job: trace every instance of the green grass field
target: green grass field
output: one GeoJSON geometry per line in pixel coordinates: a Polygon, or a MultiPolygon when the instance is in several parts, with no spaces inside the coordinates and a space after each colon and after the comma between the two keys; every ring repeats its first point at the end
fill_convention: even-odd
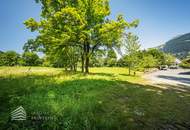
{"type": "Polygon", "coordinates": [[[29,69],[29,67],[0,67],[0,130],[12,129],[25,130],[36,130],[40,129],[45,130],[103,130],[150,129],[180,129],[185,130],[190,128],[190,91],[182,92],[171,88],[169,89],[162,89],[147,85],[143,85],[144,81],[138,76],[127,76],[128,71],[124,68],[92,68],[89,75],[85,75],[78,72],[76,73],[71,73],[65,72],[61,69],[40,67],[33,67],[29,69]],[[11,119],[10,112],[22,105],[27,114],[27,119],[23,121],[12,121],[11,119]]]}

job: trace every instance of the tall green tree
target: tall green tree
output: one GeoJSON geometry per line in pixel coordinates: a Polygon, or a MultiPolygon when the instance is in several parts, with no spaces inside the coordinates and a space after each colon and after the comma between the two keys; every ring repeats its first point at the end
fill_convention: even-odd
{"type": "Polygon", "coordinates": [[[125,56],[125,60],[127,61],[127,64],[129,68],[129,76],[131,73],[131,69],[136,70],[136,69],[138,66],[140,61],[138,55],[138,51],[139,53],[140,47],[139,40],[137,36],[132,34],[133,33],[129,33],[124,35],[124,41],[125,39],[124,43],[125,49],[127,56],[125,56]]]}
{"type": "MultiPolygon", "coordinates": [[[[33,31],[38,31],[39,35],[37,39],[40,44],[44,47],[45,53],[50,52],[54,52],[50,54],[55,54],[61,51],[56,50],[62,49],[66,47],[80,47],[81,52],[82,71],[85,67],[85,72],[88,73],[89,71],[89,61],[93,53],[102,46],[106,46],[110,47],[114,46],[116,47],[120,47],[119,41],[122,35],[126,28],[137,26],[138,22],[137,20],[130,23],[126,21],[121,15],[118,16],[116,21],[107,19],[110,13],[109,0],[37,0],[35,1],[41,3],[42,8],[41,17],[41,21],[38,22],[31,18],[25,21],[25,26],[33,31]]],[[[58,55],[62,55],[61,53],[58,55]]]]}
{"type": "Polygon", "coordinates": [[[95,52],[97,53],[94,53],[91,57],[90,63],[90,67],[100,67],[104,66],[105,59],[106,53],[107,52],[103,49],[100,49],[95,52]]]}
{"type": "Polygon", "coordinates": [[[159,50],[154,48],[151,48],[144,52],[146,55],[152,55],[154,59],[158,60],[156,62],[156,66],[154,67],[159,67],[159,66],[164,64],[165,62],[164,54],[165,56],[164,52],[163,52],[159,50]]]}
{"type": "Polygon", "coordinates": [[[105,59],[105,65],[111,67],[116,65],[117,60],[117,56],[114,50],[112,49],[108,49],[108,51],[107,55],[105,59]]]}
{"type": "Polygon", "coordinates": [[[64,67],[66,71],[67,70],[70,69],[72,71],[77,71],[77,65],[79,61],[80,55],[80,48],[74,47],[65,47],[61,50],[60,49],[56,50],[59,52],[56,53],[52,52],[49,54],[48,52],[50,63],[51,61],[52,66],[57,67],[64,67]],[[50,54],[53,53],[55,54],[50,54]]]}
{"type": "Polygon", "coordinates": [[[23,64],[23,65],[28,66],[37,66],[41,64],[41,61],[37,54],[36,54],[32,52],[24,52],[22,56],[23,64]]]}
{"type": "Polygon", "coordinates": [[[139,63],[140,66],[139,67],[144,69],[145,70],[151,68],[153,68],[157,66],[157,62],[158,60],[152,56],[153,55],[147,54],[145,53],[140,60],[140,65],[139,63]]]}

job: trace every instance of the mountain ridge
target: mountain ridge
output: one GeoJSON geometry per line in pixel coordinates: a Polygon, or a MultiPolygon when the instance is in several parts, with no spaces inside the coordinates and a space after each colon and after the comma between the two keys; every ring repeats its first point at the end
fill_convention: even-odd
{"type": "Polygon", "coordinates": [[[185,33],[187,34],[179,35],[177,36],[166,42],[166,43],[156,47],[158,49],[166,53],[170,53],[181,59],[182,59],[189,55],[190,53],[190,33],[185,33]]]}

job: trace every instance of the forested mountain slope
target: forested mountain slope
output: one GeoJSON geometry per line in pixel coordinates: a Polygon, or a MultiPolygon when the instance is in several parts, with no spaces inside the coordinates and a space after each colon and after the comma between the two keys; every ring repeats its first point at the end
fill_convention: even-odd
{"type": "Polygon", "coordinates": [[[167,53],[171,53],[175,55],[180,58],[185,58],[190,52],[190,33],[186,33],[188,34],[181,35],[174,38],[170,40],[164,44],[160,46],[156,47],[157,48],[167,53]]]}

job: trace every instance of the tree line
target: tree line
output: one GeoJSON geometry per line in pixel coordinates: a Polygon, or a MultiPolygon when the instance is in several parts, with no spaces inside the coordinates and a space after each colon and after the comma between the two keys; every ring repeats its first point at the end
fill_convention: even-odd
{"type": "MultiPolygon", "coordinates": [[[[91,57],[89,63],[89,67],[128,67],[129,69],[129,73],[130,75],[132,70],[133,72],[137,71],[146,71],[150,69],[151,68],[158,68],[162,65],[171,65],[175,62],[175,57],[169,54],[167,54],[157,49],[153,48],[145,50],[140,50],[141,44],[140,46],[139,38],[135,35],[131,33],[124,33],[120,42],[120,46],[121,46],[123,51],[115,49],[114,47],[110,47],[110,48],[103,47],[97,50],[91,57]],[[120,58],[118,58],[118,55],[120,55],[120,58]]],[[[63,50],[61,55],[56,55],[57,53],[49,55],[46,55],[41,58],[36,54],[37,50],[41,49],[33,45],[37,44],[35,40],[30,39],[25,43],[23,48],[24,52],[23,54],[19,54],[13,51],[1,52],[0,53],[0,65],[3,66],[13,66],[17,65],[24,66],[39,66],[54,67],[58,67],[65,68],[65,70],[76,71],[77,71],[77,68],[81,68],[82,71],[82,63],[80,49],[73,47],[74,48],[69,48],[69,50],[66,48],[63,50]]]]}
{"type": "Polygon", "coordinates": [[[37,66],[42,65],[43,62],[36,53],[29,52],[25,52],[22,54],[20,54],[14,51],[5,51],[7,52],[0,51],[0,66],[19,66],[17,65],[22,66],[37,66]]]}

